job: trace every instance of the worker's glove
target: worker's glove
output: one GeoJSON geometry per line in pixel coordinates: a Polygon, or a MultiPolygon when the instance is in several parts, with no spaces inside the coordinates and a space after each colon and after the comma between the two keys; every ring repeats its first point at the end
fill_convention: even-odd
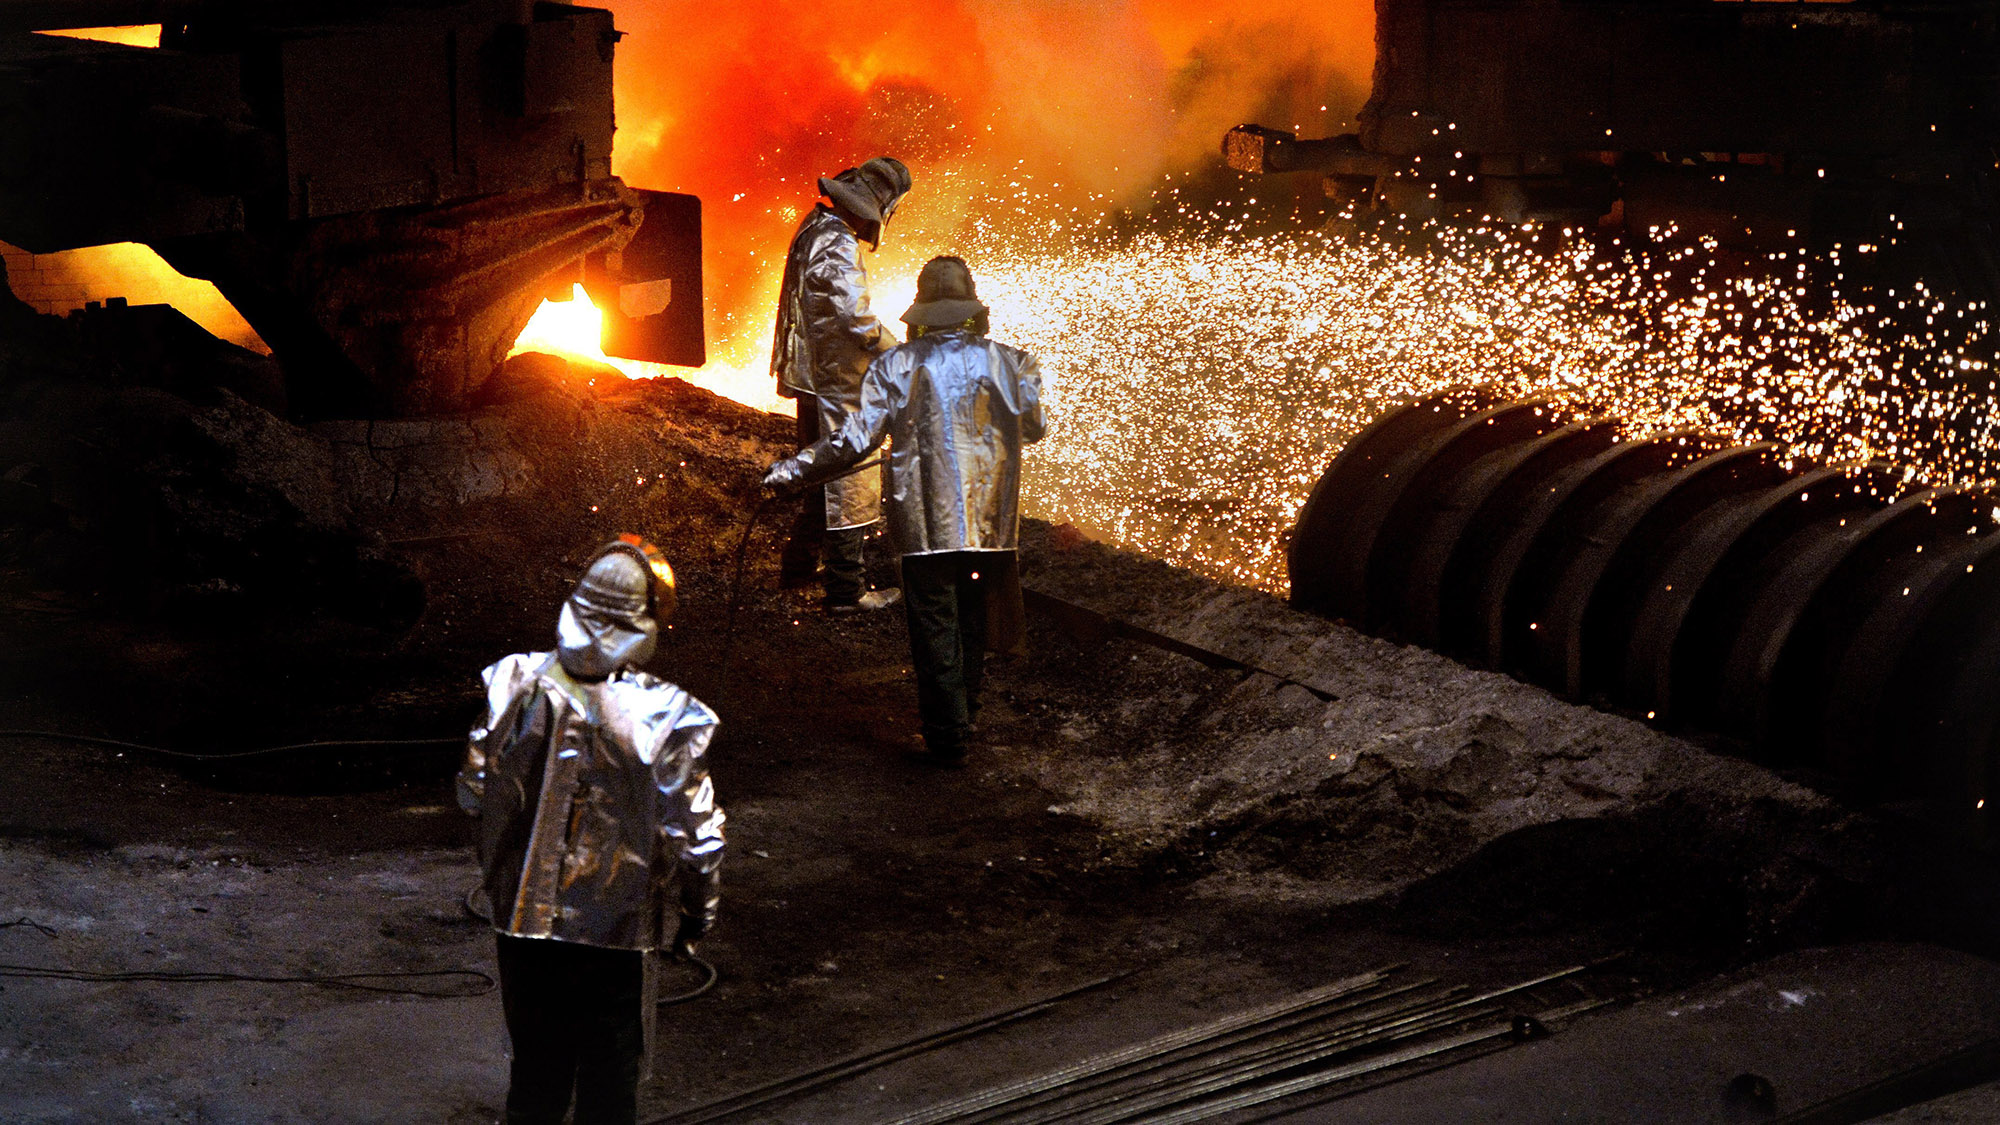
{"type": "Polygon", "coordinates": [[[780,490],[792,485],[800,479],[802,471],[796,459],[786,458],[775,463],[769,468],[762,479],[762,486],[768,489],[780,490]]]}
{"type": "Polygon", "coordinates": [[[677,958],[692,959],[696,954],[696,944],[705,933],[706,925],[698,918],[682,914],[672,946],[672,952],[677,958]]]}

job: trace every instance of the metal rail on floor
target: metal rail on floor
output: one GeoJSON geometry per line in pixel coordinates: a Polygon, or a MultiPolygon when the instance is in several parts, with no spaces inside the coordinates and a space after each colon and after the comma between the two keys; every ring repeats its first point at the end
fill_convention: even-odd
{"type": "Polygon", "coordinates": [[[1192,1028],[1181,1029],[1135,1045],[1096,1055],[1047,1073],[949,1101],[895,1119],[885,1125],[937,1125],[949,1121],[976,1120],[975,1114],[1100,1074],[1141,1064],[1167,1053],[1210,1042],[1277,1021],[1309,1009],[1326,1006],[1352,994],[1381,986],[1396,969],[1392,967],[1352,976],[1293,997],[1192,1028]]]}
{"type": "Polygon", "coordinates": [[[1346,1033],[1372,1018],[1367,1015],[1356,1016],[1351,1013],[1392,1003],[1399,998],[1413,1006],[1448,1004],[1464,993],[1463,988],[1439,988],[1434,981],[1422,980],[1391,989],[1370,992],[1337,1004],[1307,1009],[1294,1015],[1132,1063],[1126,1066],[1009,1102],[982,1113],[952,1119],[962,1125],[976,1121],[1040,1121],[1037,1107],[1060,1100],[1059,1114],[1070,1113],[1128,1097],[1133,1084],[1165,1085],[1189,1075],[1262,1059],[1276,1051],[1346,1033]],[[1327,1027],[1333,1016],[1347,1012],[1349,1017],[1327,1027]]]}
{"type": "Polygon", "coordinates": [[[891,1125],[1105,1125],[1130,1122],[1165,1125],[1203,1121],[1476,1048],[1546,1034],[1546,1025],[1618,1000],[1594,995],[1576,979],[1599,963],[1574,966],[1506,986],[1475,992],[1462,988],[1436,988],[1429,980],[1387,989],[1388,971],[1353,978],[1293,999],[1105,1053],[1043,1074],[944,1102],[896,1119],[891,1125]],[[1583,999],[1564,1004],[1542,1003],[1533,1017],[1513,1012],[1504,1001],[1557,984],[1586,993],[1583,999]]]}
{"type": "Polygon", "coordinates": [[[890,1046],[854,1055],[684,1111],[648,1121],[645,1125],[696,1125],[716,1121],[816,1090],[888,1064],[954,1043],[1045,1012],[1060,1003],[1132,976],[1137,969],[1097,979],[1053,995],[945,1028],[890,1046]]]}

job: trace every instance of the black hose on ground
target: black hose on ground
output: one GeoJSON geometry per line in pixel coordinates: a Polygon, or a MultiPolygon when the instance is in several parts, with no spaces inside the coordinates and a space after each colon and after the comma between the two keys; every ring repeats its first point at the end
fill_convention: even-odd
{"type": "Polygon", "coordinates": [[[407,739],[354,739],[313,741],[258,748],[243,751],[199,752],[182,751],[141,743],[61,731],[24,729],[0,729],[0,738],[17,739],[45,739],[133,750],[172,758],[202,761],[229,760],[308,750],[384,747],[406,747],[453,744],[463,741],[460,736],[407,739]]]}
{"type": "Polygon", "coordinates": [[[758,523],[767,509],[775,502],[795,498],[809,488],[818,487],[881,465],[883,458],[875,457],[810,485],[793,485],[769,492],[753,507],[734,551],[721,655],[718,664],[718,689],[728,681],[732,662],[738,613],[740,608],[748,546],[758,523]]]}
{"type": "Polygon", "coordinates": [[[303,984],[430,999],[462,999],[491,993],[497,982],[486,972],[469,969],[367,972],[339,974],[262,975],[219,971],[121,971],[105,972],[0,963],[0,978],[46,979],[93,983],[151,982],[156,983],[244,983],[303,984]],[[438,991],[390,986],[372,982],[400,979],[435,979],[440,978],[471,978],[475,982],[468,991],[438,991]]]}

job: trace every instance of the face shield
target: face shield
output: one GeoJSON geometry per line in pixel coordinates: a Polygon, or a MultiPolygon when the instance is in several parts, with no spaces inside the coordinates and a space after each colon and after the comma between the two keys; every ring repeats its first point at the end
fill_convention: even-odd
{"type": "Polygon", "coordinates": [[[631,536],[607,547],[594,559],[561,610],[557,625],[557,656],[565,671],[581,680],[600,680],[623,668],[639,666],[651,657],[656,645],[661,621],[671,609],[672,585],[671,571],[655,549],[631,536]]]}
{"type": "Polygon", "coordinates": [[[881,204],[881,223],[886,227],[899,205],[901,200],[907,192],[897,192],[881,204]]]}
{"type": "Polygon", "coordinates": [[[885,228],[912,185],[912,177],[907,167],[902,162],[891,157],[878,157],[863,164],[857,171],[878,202],[880,222],[885,228]]]}

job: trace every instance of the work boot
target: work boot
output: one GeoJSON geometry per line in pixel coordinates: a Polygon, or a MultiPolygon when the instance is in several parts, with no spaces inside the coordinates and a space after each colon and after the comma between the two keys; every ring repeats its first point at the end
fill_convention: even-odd
{"type": "Polygon", "coordinates": [[[926,727],[922,732],[922,741],[925,748],[924,760],[934,766],[950,769],[963,767],[973,733],[969,725],[949,729],[926,727]]]}
{"type": "Polygon", "coordinates": [[[897,746],[897,756],[903,762],[922,768],[953,770],[963,768],[966,757],[966,749],[963,745],[951,746],[936,746],[917,736],[911,735],[907,744],[897,746]]]}
{"type": "Polygon", "coordinates": [[[892,587],[867,592],[854,602],[835,603],[829,602],[825,604],[826,612],[837,615],[847,615],[883,609],[897,604],[901,597],[901,589],[892,587]]]}

